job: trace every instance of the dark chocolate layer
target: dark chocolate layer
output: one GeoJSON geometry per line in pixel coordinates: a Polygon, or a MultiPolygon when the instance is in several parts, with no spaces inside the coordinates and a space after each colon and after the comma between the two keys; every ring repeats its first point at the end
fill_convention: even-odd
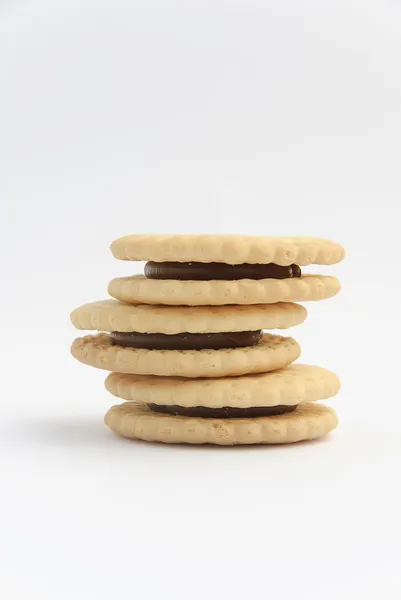
{"type": "Polygon", "coordinates": [[[211,408],[199,406],[193,407],[185,407],[177,405],[159,405],[152,403],[148,405],[150,409],[156,412],[171,414],[177,416],[182,416],[208,418],[249,418],[280,415],[291,412],[295,410],[296,406],[281,405],[270,407],[260,407],[238,408],[231,407],[211,408]]]}
{"type": "Polygon", "coordinates": [[[209,333],[185,333],[168,335],[159,333],[117,332],[109,333],[113,343],[120,346],[137,348],[161,350],[190,350],[213,349],[226,349],[250,346],[257,344],[261,337],[262,333],[259,329],[258,331],[233,332],[209,333]]]}
{"type": "Polygon", "coordinates": [[[297,277],[301,277],[301,270],[299,266],[295,264],[288,266],[281,266],[273,263],[265,264],[246,264],[231,265],[223,263],[214,263],[188,262],[184,263],[176,262],[147,262],[145,266],[145,276],[150,279],[202,280],[217,280],[262,279],[268,278],[279,279],[283,279],[297,277]]]}

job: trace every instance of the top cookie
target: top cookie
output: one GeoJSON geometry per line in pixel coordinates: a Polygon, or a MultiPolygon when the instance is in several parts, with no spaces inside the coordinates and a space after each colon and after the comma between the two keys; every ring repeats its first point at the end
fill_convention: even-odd
{"type": "Polygon", "coordinates": [[[225,234],[219,235],[195,234],[197,235],[163,234],[137,234],[123,237],[116,240],[111,244],[111,250],[115,258],[134,261],[148,261],[163,262],[167,261],[182,262],[220,262],[230,264],[261,264],[274,263],[281,266],[287,266],[294,264],[305,266],[312,264],[328,265],[338,263],[344,258],[345,250],[341,245],[325,239],[308,237],[273,237],[251,236],[225,234]]]}

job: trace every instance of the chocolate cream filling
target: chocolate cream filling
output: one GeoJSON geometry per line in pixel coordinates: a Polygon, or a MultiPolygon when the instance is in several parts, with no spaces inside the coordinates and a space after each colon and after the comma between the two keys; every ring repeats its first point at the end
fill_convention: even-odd
{"type": "Polygon", "coordinates": [[[217,280],[262,279],[270,278],[275,279],[284,279],[302,276],[300,266],[294,264],[287,266],[281,266],[274,263],[264,264],[243,264],[233,265],[213,262],[209,263],[193,262],[153,262],[151,261],[146,263],[144,273],[147,278],[152,279],[199,280],[217,280]]]}
{"type": "Polygon", "coordinates": [[[296,405],[289,406],[285,405],[280,405],[269,407],[259,407],[239,408],[233,407],[211,408],[201,406],[191,407],[185,407],[177,405],[159,405],[152,403],[147,405],[152,411],[169,414],[177,416],[182,416],[208,418],[249,418],[271,416],[279,415],[295,411],[296,405]]]}
{"type": "Polygon", "coordinates": [[[214,349],[232,349],[240,347],[252,346],[258,343],[261,338],[262,333],[260,329],[257,331],[209,333],[187,333],[173,334],[126,332],[111,332],[110,336],[113,343],[120,346],[156,350],[191,350],[214,349]]]}

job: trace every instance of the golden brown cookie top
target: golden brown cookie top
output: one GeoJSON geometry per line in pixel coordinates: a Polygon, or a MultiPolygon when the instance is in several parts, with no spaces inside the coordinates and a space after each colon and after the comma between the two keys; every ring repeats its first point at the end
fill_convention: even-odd
{"type": "Polygon", "coordinates": [[[192,235],[170,234],[136,234],[119,238],[111,244],[111,251],[116,258],[124,260],[139,261],[151,261],[162,262],[166,261],[185,262],[221,262],[231,264],[262,264],[273,263],[283,266],[287,266],[294,263],[301,266],[316,264],[328,265],[338,263],[344,258],[345,250],[340,244],[322,238],[304,237],[277,237],[251,236],[228,234],[196,234],[192,235]]]}
{"type": "Polygon", "coordinates": [[[340,388],[339,378],[332,372],[321,367],[302,364],[293,364],[282,369],[264,373],[233,377],[225,377],[213,379],[191,379],[180,377],[162,377],[124,374],[114,372],[109,375],[105,384],[110,393],[125,400],[164,405],[178,405],[186,407],[202,406],[211,408],[228,407],[242,408],[247,407],[287,405],[295,405],[304,402],[313,402],[329,398],[337,394],[340,388]]]}
{"type": "Polygon", "coordinates": [[[89,330],[152,333],[177,334],[182,332],[197,333],[204,333],[242,331],[250,331],[262,329],[285,329],[301,323],[306,319],[307,311],[303,306],[292,303],[282,303],[261,305],[241,306],[230,305],[226,306],[169,306],[138,304],[133,305],[110,299],[86,304],[74,310],[71,314],[71,320],[76,329],[89,330]]]}

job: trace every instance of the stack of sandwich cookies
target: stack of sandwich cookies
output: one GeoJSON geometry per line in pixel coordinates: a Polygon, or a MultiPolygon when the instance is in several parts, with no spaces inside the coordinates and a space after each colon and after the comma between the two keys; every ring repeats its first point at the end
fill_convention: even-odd
{"type": "Polygon", "coordinates": [[[83,363],[111,371],[105,386],[114,395],[127,401],[110,409],[104,420],[113,431],[126,437],[170,443],[205,443],[224,444],[285,443],[320,437],[335,427],[338,419],[333,410],[313,402],[335,395],[339,389],[339,379],[332,373],[319,367],[291,364],[300,356],[300,347],[293,338],[266,333],[262,330],[285,329],[303,323],[307,310],[292,301],[301,297],[306,300],[330,297],[339,291],[339,281],[333,277],[301,275],[301,267],[313,263],[330,264],[340,261],[344,253],[340,245],[323,240],[307,238],[257,238],[238,236],[129,236],[112,243],[113,255],[124,260],[149,260],[145,267],[145,275],[112,280],[108,292],[117,299],[91,303],[76,309],[71,316],[73,324],[79,329],[102,332],[74,340],[72,354],[83,363]]]}

